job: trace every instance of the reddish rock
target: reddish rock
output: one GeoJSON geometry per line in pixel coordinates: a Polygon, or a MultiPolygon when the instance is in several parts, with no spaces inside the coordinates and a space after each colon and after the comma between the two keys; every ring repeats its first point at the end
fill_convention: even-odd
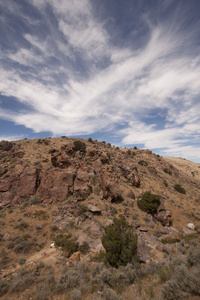
{"type": "Polygon", "coordinates": [[[16,145],[14,143],[4,140],[3,139],[0,143],[0,150],[5,151],[9,151],[16,145]]]}
{"type": "Polygon", "coordinates": [[[7,177],[0,181],[0,192],[2,192],[0,196],[1,206],[6,206],[12,203],[13,204],[19,202],[20,202],[20,198],[25,198],[35,194],[37,188],[37,184],[38,170],[35,166],[29,166],[25,167],[21,166],[16,166],[12,173],[11,173],[9,177],[7,177]]]}
{"type": "Polygon", "coordinates": [[[75,175],[76,171],[72,170],[70,170],[64,171],[66,170],[52,169],[54,170],[42,171],[40,174],[40,183],[37,194],[40,200],[45,202],[49,202],[49,201],[53,202],[62,201],[66,200],[69,195],[73,193],[73,187],[75,175]]]}
{"type": "Polygon", "coordinates": [[[87,171],[83,169],[79,169],[77,172],[77,174],[74,183],[74,192],[78,192],[82,195],[89,195],[92,191],[92,187],[90,183],[90,179],[89,175],[87,171]]]}
{"type": "Polygon", "coordinates": [[[171,216],[172,216],[171,212],[168,210],[162,208],[162,210],[158,210],[157,214],[154,215],[154,218],[158,221],[164,226],[171,226],[172,224],[171,216]]]}
{"type": "Polygon", "coordinates": [[[130,167],[126,167],[122,165],[121,168],[122,175],[130,182],[132,186],[134,186],[139,187],[140,185],[140,178],[139,173],[137,167],[134,166],[130,167]]]}
{"type": "Polygon", "coordinates": [[[88,206],[88,210],[93,213],[96,214],[101,214],[101,209],[96,206],[92,204],[89,204],[88,206]]]}
{"type": "Polygon", "coordinates": [[[104,167],[100,174],[100,183],[102,188],[103,194],[103,198],[108,199],[112,202],[122,202],[123,200],[121,193],[122,194],[121,190],[119,189],[119,185],[117,180],[113,177],[113,168],[110,166],[106,166],[108,167],[104,167]]]}
{"type": "Polygon", "coordinates": [[[79,251],[74,253],[73,253],[71,257],[69,258],[72,260],[76,261],[80,261],[81,252],[79,251]]]}

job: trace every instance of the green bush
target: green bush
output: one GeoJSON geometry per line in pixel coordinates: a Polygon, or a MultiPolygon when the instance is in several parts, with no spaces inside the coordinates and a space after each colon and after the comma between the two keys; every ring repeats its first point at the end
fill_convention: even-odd
{"type": "Polygon", "coordinates": [[[148,162],[143,160],[140,160],[138,163],[139,165],[144,166],[148,166],[148,162]]]}
{"type": "Polygon", "coordinates": [[[120,215],[119,219],[115,218],[114,217],[113,224],[112,224],[105,228],[105,233],[102,238],[102,243],[106,251],[106,256],[107,260],[111,266],[116,267],[118,267],[122,265],[126,265],[133,260],[136,255],[137,245],[137,236],[134,231],[132,226],[129,225],[126,220],[124,216],[120,215]]]}
{"type": "Polygon", "coordinates": [[[174,185],[174,189],[178,192],[184,194],[186,194],[186,192],[184,188],[179,184],[175,184],[177,185],[174,185]]]}
{"type": "Polygon", "coordinates": [[[151,194],[151,192],[145,192],[142,196],[141,200],[138,201],[137,204],[139,208],[145,212],[153,215],[153,214],[157,213],[157,210],[160,204],[160,197],[159,195],[151,194]]]}
{"type": "Polygon", "coordinates": [[[170,175],[172,175],[172,173],[170,169],[165,168],[162,170],[166,173],[170,175]]]}
{"type": "Polygon", "coordinates": [[[75,142],[74,140],[75,151],[85,152],[86,148],[86,144],[85,143],[80,141],[81,140],[76,140],[75,142]]]}
{"type": "Polygon", "coordinates": [[[55,237],[55,242],[56,246],[61,247],[63,251],[67,251],[69,254],[70,257],[74,252],[78,251],[79,247],[79,244],[72,239],[71,240],[71,236],[70,234],[68,235],[59,234],[59,235],[55,237]]]}
{"type": "Polygon", "coordinates": [[[88,137],[88,142],[92,142],[93,141],[91,137],[89,139],[88,137]]]}
{"type": "Polygon", "coordinates": [[[166,187],[168,187],[168,184],[166,180],[164,178],[163,182],[166,187]]]}

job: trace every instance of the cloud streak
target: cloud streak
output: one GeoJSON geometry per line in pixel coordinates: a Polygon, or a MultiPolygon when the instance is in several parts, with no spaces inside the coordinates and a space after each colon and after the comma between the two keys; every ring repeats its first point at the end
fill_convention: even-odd
{"type": "MultiPolygon", "coordinates": [[[[89,0],[79,1],[60,1],[59,7],[57,1],[51,0],[41,1],[35,0],[26,4],[33,5],[35,10],[35,16],[27,16],[21,6],[17,8],[18,19],[23,13],[29,21],[23,28],[21,32],[21,46],[14,49],[7,47],[6,51],[1,51],[2,67],[0,78],[0,91],[5,100],[13,96],[22,107],[17,111],[11,107],[1,108],[0,113],[1,118],[20,124],[32,129],[36,132],[51,131],[53,135],[81,135],[94,134],[98,132],[109,132],[110,136],[118,136],[119,145],[126,145],[141,144],[150,149],[156,149],[167,155],[181,155],[191,159],[200,159],[198,152],[200,131],[199,102],[200,88],[199,84],[200,72],[200,58],[192,49],[196,43],[195,30],[186,38],[187,15],[177,6],[170,19],[162,21],[158,17],[156,24],[152,22],[152,11],[138,17],[147,29],[143,42],[143,47],[136,48],[134,41],[129,40],[126,46],[114,43],[112,34],[105,25],[107,20],[95,17],[95,6],[89,0]],[[162,122],[158,123],[156,119],[159,115],[162,122]],[[173,21],[181,17],[179,23],[173,21]],[[123,125],[123,129],[118,128],[123,125]]],[[[14,13],[12,0],[5,11],[5,15],[14,13]]],[[[157,17],[164,7],[157,7],[157,17]]],[[[6,17],[1,21],[6,23],[6,17]]]]}

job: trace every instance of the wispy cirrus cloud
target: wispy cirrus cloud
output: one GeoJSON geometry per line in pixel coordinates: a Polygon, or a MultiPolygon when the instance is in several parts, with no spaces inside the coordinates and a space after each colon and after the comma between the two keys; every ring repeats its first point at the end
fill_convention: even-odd
{"type": "MultiPolygon", "coordinates": [[[[27,9],[11,1],[6,8],[3,2],[2,7],[6,15],[15,14],[15,18],[26,17],[22,22],[17,43],[21,40],[21,47],[8,47],[1,53],[2,69],[0,76],[0,91],[5,100],[13,96],[21,107],[17,111],[3,104],[0,113],[1,118],[20,124],[32,129],[36,132],[51,131],[53,135],[81,135],[94,134],[99,131],[110,132],[111,140],[113,135],[118,136],[119,144],[124,145],[141,144],[148,148],[161,150],[163,154],[180,155],[195,159],[200,158],[197,150],[199,146],[199,102],[200,88],[199,84],[200,72],[200,58],[195,50],[195,46],[200,42],[196,40],[196,29],[190,29],[190,36],[187,25],[188,17],[187,10],[178,5],[172,10],[174,4],[166,1],[138,16],[138,20],[143,23],[146,30],[142,44],[137,48],[137,28],[132,28],[136,40],[129,39],[125,45],[119,42],[115,44],[113,34],[105,24],[107,20],[95,14],[95,6],[90,0],[78,1],[59,1],[51,0],[41,1],[26,1],[27,9]],[[168,18],[161,19],[160,15],[164,9],[169,9],[168,18]],[[34,15],[29,15],[30,7],[34,8],[34,15]]],[[[6,23],[6,16],[1,22],[6,23]]]]}

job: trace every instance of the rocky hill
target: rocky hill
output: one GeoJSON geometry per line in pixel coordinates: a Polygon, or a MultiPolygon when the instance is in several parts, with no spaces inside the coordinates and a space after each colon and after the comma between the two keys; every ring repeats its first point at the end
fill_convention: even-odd
{"type": "MultiPolygon", "coordinates": [[[[146,150],[119,148],[103,142],[62,137],[9,142],[5,141],[0,142],[0,241],[1,253],[0,294],[3,299],[54,299],[134,299],[178,299],[179,295],[170,297],[170,280],[176,284],[172,279],[174,267],[170,265],[174,258],[184,255],[185,268],[192,267],[187,265],[194,244],[198,250],[200,231],[200,165],[180,158],[165,158],[146,150]],[[114,271],[105,260],[104,249],[101,239],[105,232],[105,228],[121,215],[125,216],[127,221],[137,233],[137,263],[125,266],[114,271]],[[149,214],[139,208],[138,203],[147,191],[160,197],[160,204],[155,213],[149,214]],[[69,246],[65,249],[66,239],[69,246]]],[[[179,287],[182,298],[190,296],[197,300],[200,293],[195,288],[189,290],[179,287]]]]}

